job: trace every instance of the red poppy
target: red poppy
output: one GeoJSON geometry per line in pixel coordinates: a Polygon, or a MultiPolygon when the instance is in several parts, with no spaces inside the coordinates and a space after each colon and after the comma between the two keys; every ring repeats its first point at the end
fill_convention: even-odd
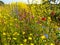
{"type": "Polygon", "coordinates": [[[46,18],[44,17],[43,16],[42,20],[46,21],[46,18]]]}

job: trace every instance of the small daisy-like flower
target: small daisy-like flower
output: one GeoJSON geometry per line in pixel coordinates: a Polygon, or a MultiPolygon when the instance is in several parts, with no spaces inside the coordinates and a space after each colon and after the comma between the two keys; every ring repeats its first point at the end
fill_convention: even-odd
{"type": "Polygon", "coordinates": [[[30,33],[30,37],[31,36],[34,34],[30,33]]]}
{"type": "Polygon", "coordinates": [[[46,38],[43,34],[41,37],[41,39],[45,39],[46,38]]]}
{"type": "Polygon", "coordinates": [[[24,44],[19,44],[22,45],[24,44]]]}
{"type": "Polygon", "coordinates": [[[51,21],[51,19],[52,18],[48,17],[48,20],[51,21]]]}
{"type": "Polygon", "coordinates": [[[17,21],[16,17],[15,20],[17,21]]]}
{"type": "Polygon", "coordinates": [[[4,33],[3,31],[3,35],[6,35],[5,31],[4,33]]]}
{"type": "Polygon", "coordinates": [[[25,42],[27,42],[27,39],[22,40],[25,42]]]}
{"type": "Polygon", "coordinates": [[[13,39],[16,40],[18,39],[14,37],[13,39]]]}
{"type": "Polygon", "coordinates": [[[49,44],[52,45],[56,45],[53,43],[49,44]]]}
{"type": "Polygon", "coordinates": [[[22,32],[22,34],[25,34],[25,32],[22,32]]]}
{"type": "Polygon", "coordinates": [[[32,40],[32,37],[28,37],[29,40],[32,40]]]}
{"type": "Polygon", "coordinates": [[[32,45],[34,45],[34,43],[29,44],[32,45]]]}
{"type": "Polygon", "coordinates": [[[44,45],[49,45],[47,43],[44,45]]]}

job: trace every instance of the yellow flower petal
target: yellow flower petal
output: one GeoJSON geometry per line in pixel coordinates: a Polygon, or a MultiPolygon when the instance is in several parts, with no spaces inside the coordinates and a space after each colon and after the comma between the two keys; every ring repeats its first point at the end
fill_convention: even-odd
{"type": "Polygon", "coordinates": [[[34,45],[32,42],[31,45],[34,45]]]}
{"type": "Polygon", "coordinates": [[[17,38],[12,38],[15,40],[17,40],[17,38]]]}
{"type": "Polygon", "coordinates": [[[30,33],[30,37],[32,34],[33,33],[30,33]]]}
{"type": "Polygon", "coordinates": [[[25,32],[22,32],[22,34],[25,34],[25,32]]]}
{"type": "Polygon", "coordinates": [[[32,40],[32,37],[28,37],[29,40],[32,40]]]}
{"type": "Polygon", "coordinates": [[[27,39],[22,40],[25,42],[27,42],[27,39]]]}
{"type": "Polygon", "coordinates": [[[4,33],[3,31],[3,35],[6,35],[5,31],[4,33]]]}
{"type": "Polygon", "coordinates": [[[43,35],[40,37],[43,39],[47,38],[43,35]]]}
{"type": "Polygon", "coordinates": [[[22,45],[24,44],[19,44],[22,45]]]}
{"type": "Polygon", "coordinates": [[[56,45],[53,43],[49,44],[52,45],[56,45]]]}

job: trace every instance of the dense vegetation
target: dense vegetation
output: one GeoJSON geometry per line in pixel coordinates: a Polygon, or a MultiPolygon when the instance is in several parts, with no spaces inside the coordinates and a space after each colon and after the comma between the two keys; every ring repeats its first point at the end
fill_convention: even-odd
{"type": "Polygon", "coordinates": [[[59,43],[60,37],[60,4],[57,5],[51,4],[48,2],[47,2],[43,4],[33,4],[29,5],[22,3],[17,2],[19,3],[5,4],[3,5],[5,6],[0,6],[0,44],[3,45],[60,45],[60,41],[59,43]]]}

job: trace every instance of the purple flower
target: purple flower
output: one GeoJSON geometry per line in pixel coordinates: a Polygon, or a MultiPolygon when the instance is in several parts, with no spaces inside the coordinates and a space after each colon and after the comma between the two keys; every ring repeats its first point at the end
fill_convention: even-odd
{"type": "Polygon", "coordinates": [[[46,38],[48,38],[48,34],[44,34],[46,38]]]}

